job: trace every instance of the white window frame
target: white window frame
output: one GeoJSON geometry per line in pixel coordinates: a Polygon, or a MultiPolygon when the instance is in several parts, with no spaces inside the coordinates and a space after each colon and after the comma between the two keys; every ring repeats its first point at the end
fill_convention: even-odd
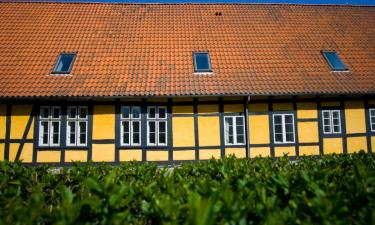
{"type": "Polygon", "coordinates": [[[292,114],[281,113],[277,114],[273,114],[273,131],[274,143],[277,144],[291,144],[295,143],[295,134],[296,136],[295,130],[294,115],[292,114]],[[291,116],[292,118],[293,136],[293,141],[287,141],[286,138],[286,130],[285,117],[287,116],[291,116]],[[276,141],[275,122],[275,116],[281,116],[282,134],[282,139],[284,139],[280,142],[281,141],[276,141]]]}
{"type": "Polygon", "coordinates": [[[371,132],[375,132],[375,129],[372,129],[373,126],[375,126],[375,116],[371,116],[371,114],[373,111],[375,115],[375,108],[371,108],[370,110],[369,108],[369,115],[370,119],[369,117],[370,124],[370,128],[371,132]]]}
{"type": "Polygon", "coordinates": [[[66,145],[70,147],[74,147],[76,146],[83,147],[87,146],[88,132],[88,107],[86,106],[68,106],[67,109],[67,113],[66,130],[67,134],[66,135],[66,145]],[[81,131],[80,128],[79,123],[81,122],[85,122],[86,128],[85,142],[84,144],[80,144],[81,139],[80,138],[81,131]],[[75,124],[75,143],[70,143],[70,131],[69,122],[74,122],[75,124]],[[71,109],[73,109],[74,108],[76,109],[76,113],[75,118],[71,118],[69,117],[70,113],[69,113],[71,109]],[[86,116],[85,118],[81,118],[79,117],[81,108],[86,110],[86,116]]]}
{"type": "Polygon", "coordinates": [[[245,123],[244,116],[242,115],[239,115],[235,116],[224,116],[224,127],[225,141],[225,145],[244,145],[245,143],[245,123]],[[243,142],[238,142],[237,137],[237,129],[236,120],[237,118],[241,118],[242,119],[242,123],[244,140],[243,142]],[[225,124],[226,118],[232,118],[233,124],[232,128],[233,130],[233,143],[228,143],[228,139],[230,138],[227,138],[229,134],[227,132],[228,129],[226,123],[225,124]]]}
{"type": "Polygon", "coordinates": [[[141,146],[142,138],[142,133],[141,114],[141,107],[139,106],[123,106],[121,107],[120,124],[120,145],[123,146],[141,146]],[[139,124],[139,143],[133,143],[133,122],[138,122],[139,124]],[[129,143],[124,143],[123,141],[124,133],[124,129],[123,122],[129,122],[129,143]],[[132,110],[132,108],[139,108],[140,114],[139,118],[137,118],[133,117],[132,110]],[[128,108],[129,110],[129,118],[124,118],[122,113],[124,108],[128,108]]]}
{"type": "Polygon", "coordinates": [[[336,109],[332,110],[322,110],[322,126],[323,134],[341,134],[342,130],[341,126],[341,114],[340,110],[336,109]],[[333,114],[335,112],[339,113],[338,114],[338,118],[339,124],[338,123],[339,131],[334,132],[334,126],[333,119],[334,121],[333,114]],[[330,122],[329,123],[331,124],[325,124],[325,119],[324,114],[327,112],[329,114],[329,118],[328,118],[330,122]],[[325,131],[325,129],[324,128],[328,126],[330,129],[330,131],[329,132],[325,131]]]}
{"type": "Polygon", "coordinates": [[[168,115],[167,108],[166,106],[148,106],[147,109],[147,145],[150,146],[167,146],[168,144],[168,123],[167,119],[168,115]],[[159,143],[159,126],[160,122],[165,122],[165,143],[159,143]],[[151,122],[155,122],[155,143],[150,143],[149,139],[150,135],[150,131],[149,124],[151,122]],[[165,112],[165,118],[160,118],[159,115],[159,110],[160,108],[164,108],[165,112]],[[150,118],[150,109],[153,108],[155,109],[155,118],[150,118]]]}
{"type": "Polygon", "coordinates": [[[45,146],[49,147],[60,146],[61,140],[60,142],[61,130],[61,107],[57,106],[42,106],[40,107],[39,124],[39,136],[38,140],[39,142],[39,146],[45,146]],[[58,122],[58,143],[54,144],[53,141],[53,134],[52,123],[54,122],[58,122]],[[43,132],[42,130],[41,132],[42,122],[47,122],[48,133],[47,142],[45,145],[43,142],[43,132]],[[42,117],[41,113],[43,109],[48,109],[49,111],[48,118],[42,118],[42,117]],[[53,118],[52,114],[54,109],[59,109],[59,117],[57,118],[53,118]]]}

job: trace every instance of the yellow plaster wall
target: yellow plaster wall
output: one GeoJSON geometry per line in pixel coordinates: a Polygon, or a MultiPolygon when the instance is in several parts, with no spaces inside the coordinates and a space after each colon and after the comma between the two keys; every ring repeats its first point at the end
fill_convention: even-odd
{"type": "Polygon", "coordinates": [[[37,156],[37,162],[40,163],[59,163],[60,161],[61,152],[59,151],[38,151],[37,156]]]}
{"type": "Polygon", "coordinates": [[[250,157],[253,158],[260,156],[261,157],[266,157],[271,155],[270,152],[270,147],[251,147],[250,150],[250,157]]]}
{"type": "Polygon", "coordinates": [[[23,161],[22,162],[26,163],[30,163],[32,162],[33,152],[33,143],[25,143],[24,145],[19,159],[23,161]]]}
{"type": "Polygon", "coordinates": [[[342,154],[343,152],[343,145],[342,138],[323,138],[323,150],[324,154],[333,154],[331,153],[342,154]]]}
{"type": "MultiPolygon", "coordinates": [[[[33,105],[23,105],[13,104],[12,107],[11,127],[10,138],[13,139],[21,139],[25,130],[28,121],[30,117],[30,114],[32,110],[33,105]]],[[[34,133],[33,132],[33,127],[31,127],[29,133],[30,134],[34,133]]]]}
{"type": "Polygon", "coordinates": [[[173,106],[172,109],[173,114],[193,114],[194,112],[193,106],[173,106]]]}
{"type": "Polygon", "coordinates": [[[266,103],[251,103],[250,101],[248,108],[250,113],[251,112],[268,112],[268,104],[266,103]]]}
{"type": "Polygon", "coordinates": [[[250,144],[269,144],[270,142],[269,120],[269,119],[268,115],[250,115],[249,118],[249,132],[250,144]]]}
{"type": "Polygon", "coordinates": [[[198,117],[198,122],[199,142],[199,146],[216,146],[220,145],[220,130],[219,117],[217,116],[212,116],[208,117],[198,117]]]}
{"type": "Polygon", "coordinates": [[[5,139],[6,131],[6,104],[0,104],[0,139],[5,139]]]}
{"type": "Polygon", "coordinates": [[[319,136],[318,123],[316,122],[298,122],[298,135],[299,141],[300,143],[319,142],[319,136]]]}
{"type": "Polygon", "coordinates": [[[371,148],[373,153],[375,153],[375,136],[372,136],[371,139],[371,148]]]}
{"type": "Polygon", "coordinates": [[[156,151],[148,150],[146,154],[147,161],[168,161],[168,151],[156,151]]]}
{"type": "Polygon", "coordinates": [[[225,150],[225,154],[226,156],[233,155],[237,157],[238,158],[245,158],[246,156],[246,148],[226,148],[225,150]]]}
{"type": "Polygon", "coordinates": [[[195,160],[195,150],[181,150],[177,151],[174,151],[173,154],[173,160],[195,160]]]}
{"type": "Polygon", "coordinates": [[[213,158],[217,159],[221,158],[221,150],[219,149],[204,149],[203,151],[203,149],[199,151],[199,159],[204,160],[210,159],[213,158]]]}
{"type": "Polygon", "coordinates": [[[293,104],[291,103],[273,103],[273,110],[276,111],[289,111],[293,110],[293,104]]]}
{"type": "Polygon", "coordinates": [[[68,150],[66,151],[65,152],[65,162],[69,162],[67,163],[74,161],[87,162],[87,157],[88,153],[87,150],[84,151],[68,150]]]}
{"type": "Polygon", "coordinates": [[[204,105],[198,104],[197,108],[198,114],[206,114],[219,113],[219,108],[218,104],[204,105]]]}
{"type": "Polygon", "coordinates": [[[375,100],[368,100],[368,104],[375,104],[375,100]]]}
{"type": "Polygon", "coordinates": [[[11,162],[15,161],[15,160],[19,146],[21,144],[17,143],[10,143],[9,146],[9,161],[11,161],[11,162]]]}
{"type": "Polygon", "coordinates": [[[347,140],[347,152],[350,153],[359,152],[361,150],[365,150],[363,151],[367,152],[367,141],[366,137],[348,137],[347,140]]]}
{"type": "Polygon", "coordinates": [[[312,118],[316,118],[318,117],[317,106],[316,102],[297,102],[297,118],[304,119],[312,118]]]}
{"type": "Polygon", "coordinates": [[[92,161],[97,162],[114,162],[115,158],[115,145],[113,144],[92,144],[92,161]]]}
{"type": "Polygon", "coordinates": [[[142,150],[140,149],[136,149],[132,150],[120,150],[119,155],[119,160],[122,161],[142,161],[142,150]]]}
{"type": "Polygon", "coordinates": [[[276,158],[277,157],[281,157],[285,155],[283,154],[288,154],[288,156],[293,156],[297,155],[295,153],[295,148],[294,146],[290,146],[286,147],[286,146],[284,147],[275,147],[274,149],[276,158]]]}
{"type": "Polygon", "coordinates": [[[194,127],[194,118],[192,117],[174,117],[173,120],[172,124],[173,134],[173,144],[175,147],[188,146],[195,146],[194,127]]]}
{"type": "Polygon", "coordinates": [[[229,113],[244,112],[244,108],[243,104],[224,104],[224,113],[229,113]]]}
{"type": "Polygon", "coordinates": [[[307,155],[305,156],[314,155],[318,155],[320,154],[319,150],[319,146],[299,146],[299,155],[302,156],[307,155]]]}
{"type": "Polygon", "coordinates": [[[346,102],[345,103],[345,115],[346,127],[346,131],[348,134],[355,133],[365,133],[366,131],[366,124],[365,117],[364,102],[362,101],[348,101],[346,102]]]}
{"type": "Polygon", "coordinates": [[[93,139],[115,139],[115,106],[113,105],[94,105],[93,110],[93,139]]]}
{"type": "Polygon", "coordinates": [[[4,152],[5,154],[4,150],[5,144],[1,143],[0,144],[0,161],[3,161],[4,159],[4,152]]]}

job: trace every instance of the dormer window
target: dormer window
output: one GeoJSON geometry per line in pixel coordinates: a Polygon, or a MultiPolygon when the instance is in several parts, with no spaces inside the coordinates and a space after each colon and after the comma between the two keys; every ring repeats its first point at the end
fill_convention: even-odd
{"type": "Polygon", "coordinates": [[[209,53],[205,52],[195,52],[197,53],[193,53],[194,63],[195,68],[195,72],[212,72],[210,60],[209,53]]]}
{"type": "Polygon", "coordinates": [[[325,58],[330,66],[332,71],[344,71],[348,70],[348,69],[342,61],[335,51],[323,51],[322,53],[325,58]]]}
{"type": "Polygon", "coordinates": [[[76,54],[74,53],[61,53],[58,58],[55,66],[52,73],[55,74],[69,74],[72,68],[74,60],[76,56],[76,54]]]}

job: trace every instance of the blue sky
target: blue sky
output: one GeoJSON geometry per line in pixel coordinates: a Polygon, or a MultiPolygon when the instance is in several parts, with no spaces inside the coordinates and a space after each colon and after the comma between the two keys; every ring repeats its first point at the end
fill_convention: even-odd
{"type": "Polygon", "coordinates": [[[189,3],[201,2],[220,3],[276,3],[282,3],[317,4],[341,4],[364,5],[375,5],[375,0],[43,0],[46,1],[81,2],[117,2],[132,3],[136,2],[149,3],[182,3],[180,2],[189,3]]]}

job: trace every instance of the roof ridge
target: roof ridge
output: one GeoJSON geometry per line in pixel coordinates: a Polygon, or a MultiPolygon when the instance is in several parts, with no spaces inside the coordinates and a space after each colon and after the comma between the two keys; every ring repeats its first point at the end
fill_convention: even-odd
{"type": "Polygon", "coordinates": [[[324,6],[335,7],[375,7],[375,5],[365,5],[343,4],[311,4],[301,3],[303,4],[295,3],[250,3],[234,2],[230,3],[220,2],[216,3],[206,2],[182,2],[178,3],[148,2],[150,3],[144,2],[89,2],[91,1],[83,2],[64,2],[56,0],[24,0],[20,1],[16,0],[0,0],[0,3],[18,3],[39,4],[43,4],[41,3],[48,4],[100,4],[109,5],[113,4],[122,5],[265,5],[267,6],[272,5],[279,6],[277,5],[284,6],[305,6],[320,7],[324,6]]]}

